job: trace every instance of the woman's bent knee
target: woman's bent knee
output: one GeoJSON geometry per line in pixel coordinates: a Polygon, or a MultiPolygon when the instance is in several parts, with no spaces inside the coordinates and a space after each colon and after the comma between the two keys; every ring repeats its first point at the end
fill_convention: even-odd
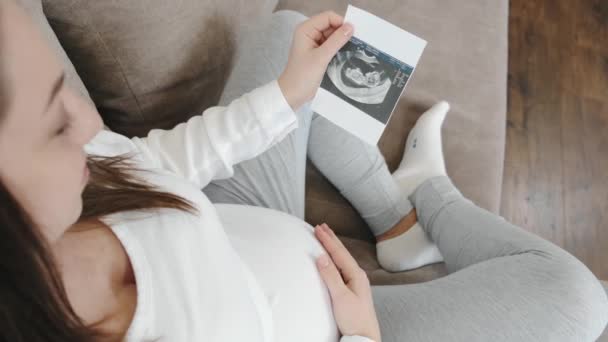
{"type": "MultiPolygon", "coordinates": [[[[280,10],[273,13],[272,14],[273,19],[286,24],[291,25],[295,28],[298,24],[308,19],[308,17],[301,13],[296,11],[290,10],[280,10]]],[[[294,32],[291,29],[290,32],[294,32]]]]}
{"type": "Polygon", "coordinates": [[[608,321],[608,297],[601,283],[585,265],[573,256],[564,251],[565,255],[561,255],[547,263],[546,275],[547,291],[550,291],[549,298],[553,298],[553,303],[545,303],[553,309],[555,318],[562,322],[553,322],[553,326],[557,328],[563,327],[567,334],[571,333],[572,340],[589,341],[595,341],[603,331],[608,321]]]}

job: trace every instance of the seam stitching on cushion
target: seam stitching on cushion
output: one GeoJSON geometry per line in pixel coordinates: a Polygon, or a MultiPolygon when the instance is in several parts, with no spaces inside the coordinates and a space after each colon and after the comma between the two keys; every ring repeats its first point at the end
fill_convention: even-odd
{"type": "MultiPolygon", "coordinates": [[[[80,29],[86,29],[87,26],[85,25],[78,25],[71,23],[67,21],[60,20],[56,18],[51,17],[47,17],[47,21],[48,21],[50,25],[52,23],[56,25],[62,25],[74,27],[80,29]]],[[[53,28],[53,32],[55,33],[55,31],[53,28]]]]}
{"type": "Polygon", "coordinates": [[[124,72],[124,68],[118,59],[111,51],[106,44],[100,32],[96,29],[94,29],[95,34],[97,35],[104,49],[114,60],[118,66],[121,75],[135,102],[138,110],[138,114],[143,123],[146,119],[144,118],[141,106],[124,72]]]}

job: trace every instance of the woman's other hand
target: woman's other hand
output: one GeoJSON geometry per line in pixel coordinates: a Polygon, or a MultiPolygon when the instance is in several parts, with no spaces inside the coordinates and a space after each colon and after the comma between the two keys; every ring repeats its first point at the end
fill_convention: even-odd
{"type": "Polygon", "coordinates": [[[370,284],[366,274],[335,234],[327,225],[323,224],[315,228],[315,234],[329,255],[323,254],[317,258],[316,264],[321,276],[328,288],[332,302],[333,311],[338,328],[343,335],[357,335],[367,337],[375,341],[380,342],[380,330],[373,303],[370,284]]]}
{"type": "Polygon", "coordinates": [[[292,109],[296,110],[302,105],[313,98],[321,82],[324,73],[331,59],[345,43],[349,40],[353,33],[353,28],[351,24],[343,23],[343,17],[331,11],[327,11],[312,17],[298,25],[295,30],[286,68],[278,79],[279,86],[292,109]]]}

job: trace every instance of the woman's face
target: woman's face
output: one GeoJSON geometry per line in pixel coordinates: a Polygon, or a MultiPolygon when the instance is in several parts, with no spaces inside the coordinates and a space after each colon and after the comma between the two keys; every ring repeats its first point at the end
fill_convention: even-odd
{"type": "Polygon", "coordinates": [[[82,210],[81,195],[88,179],[88,171],[86,167],[86,155],[83,148],[103,126],[96,109],[80,98],[64,84],[63,69],[55,56],[45,43],[37,29],[24,11],[11,1],[0,1],[0,80],[5,99],[0,114],[0,180],[20,204],[51,243],[57,240],[78,218],[82,210]]]}

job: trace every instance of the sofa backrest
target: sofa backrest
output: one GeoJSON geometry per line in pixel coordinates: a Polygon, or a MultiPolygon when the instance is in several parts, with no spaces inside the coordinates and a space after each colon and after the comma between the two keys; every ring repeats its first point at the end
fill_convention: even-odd
{"type": "Polygon", "coordinates": [[[70,87],[78,92],[81,96],[89,101],[91,101],[89,94],[82,81],[78,75],[73,65],[63,49],[48,22],[43,12],[41,2],[40,0],[18,0],[15,2],[23,8],[33,21],[47,41],[48,45],[56,54],[63,66],[66,74],[66,84],[70,87]]]}
{"type": "Polygon", "coordinates": [[[168,1],[164,0],[133,0],[111,1],[87,0],[42,0],[44,11],[60,42],[75,66],[105,122],[111,129],[128,136],[143,136],[152,128],[171,128],[217,103],[232,64],[232,55],[238,35],[238,23],[272,13],[277,0],[231,0],[227,1],[197,0],[168,1]]]}

